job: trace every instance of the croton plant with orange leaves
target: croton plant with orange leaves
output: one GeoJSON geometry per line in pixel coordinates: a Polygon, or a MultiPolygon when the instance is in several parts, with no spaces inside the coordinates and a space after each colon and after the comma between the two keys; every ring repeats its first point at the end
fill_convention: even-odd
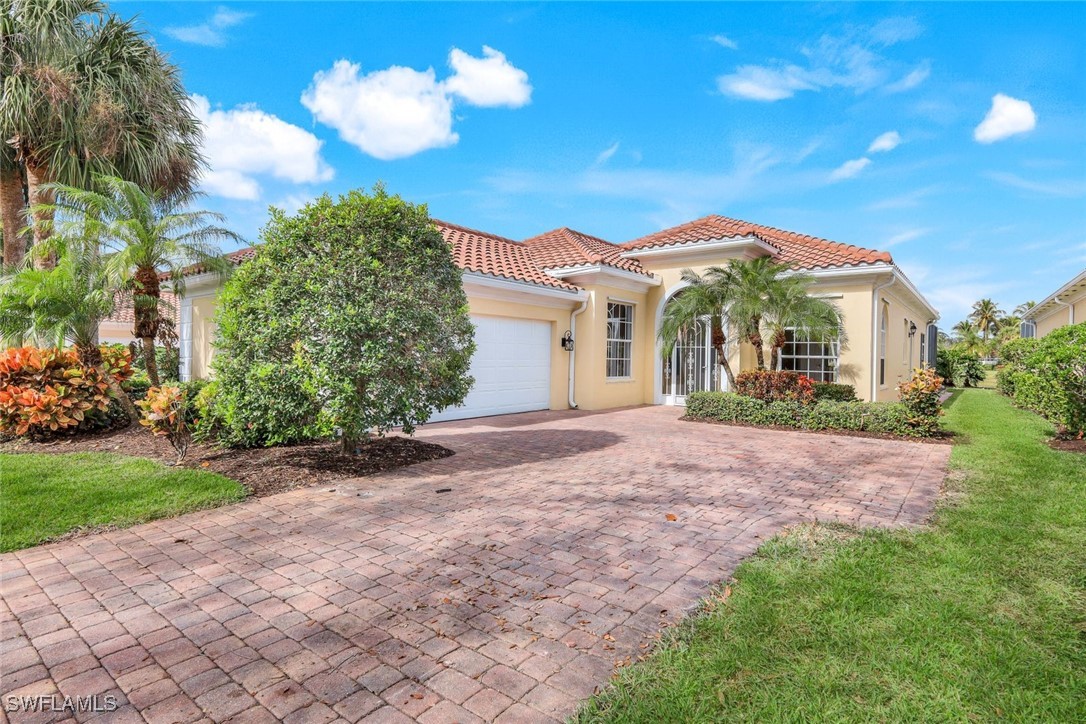
{"type": "MultiPolygon", "coordinates": [[[[100,371],[81,366],[73,350],[26,346],[8,349],[0,353],[0,433],[19,436],[47,434],[78,426],[92,410],[106,412],[110,401],[109,386],[100,371]]],[[[103,346],[104,368],[121,381],[131,375],[131,358],[128,352],[103,346]]]]}

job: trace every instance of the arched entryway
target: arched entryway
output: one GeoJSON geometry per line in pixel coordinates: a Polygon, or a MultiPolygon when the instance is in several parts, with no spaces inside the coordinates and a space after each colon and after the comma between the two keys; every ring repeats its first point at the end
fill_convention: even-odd
{"type": "MultiPolygon", "coordinates": [[[[684,405],[687,396],[693,392],[725,389],[722,385],[722,371],[715,351],[712,346],[708,318],[689,326],[680,337],[669,356],[664,358],[658,338],[656,348],[656,403],[661,404],[684,405]]],[[[660,305],[657,315],[657,331],[666,305],[683,292],[676,288],[660,305]]]]}

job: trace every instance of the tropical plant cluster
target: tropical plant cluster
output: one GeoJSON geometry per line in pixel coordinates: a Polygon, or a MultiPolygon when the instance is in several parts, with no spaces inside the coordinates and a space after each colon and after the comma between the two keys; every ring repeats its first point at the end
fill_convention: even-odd
{"type": "Polygon", "coordinates": [[[922,438],[936,436],[940,433],[939,418],[941,411],[938,400],[942,382],[932,370],[917,370],[911,380],[901,386],[901,400],[897,402],[873,402],[829,400],[761,399],[743,394],[719,392],[696,392],[687,397],[686,416],[691,419],[759,425],[783,426],[811,430],[835,430],[858,431],[922,438]]]}
{"type": "Polygon", "coordinates": [[[143,398],[136,403],[142,411],[140,424],[150,429],[155,436],[164,437],[176,451],[178,464],[184,459],[192,439],[188,424],[186,410],[187,404],[185,392],[178,386],[151,387],[143,398]]]}
{"type": "Polygon", "coordinates": [[[1002,368],[997,372],[997,384],[1000,391],[1011,397],[1017,405],[1037,412],[1055,424],[1060,435],[1082,437],[1086,432],[1086,322],[1060,328],[1039,339],[1021,339],[1005,348],[1002,368]]]}
{"type": "Polygon", "coordinates": [[[735,391],[739,394],[768,402],[783,401],[793,401],[806,404],[816,399],[812,381],[808,377],[794,372],[761,370],[752,370],[741,373],[736,379],[735,391]]]}
{"type": "MultiPolygon", "coordinates": [[[[39,348],[27,346],[9,348],[0,354],[0,434],[10,436],[25,436],[36,438],[77,430],[98,430],[118,424],[117,416],[109,414],[112,398],[109,385],[100,367],[88,367],[82,364],[74,350],[55,348],[39,348]]],[[[132,370],[130,358],[106,346],[102,351],[106,367],[115,380],[125,380],[132,370]]],[[[121,424],[127,424],[127,416],[121,414],[121,424]]]]}
{"type": "Polygon", "coordinates": [[[686,286],[665,305],[659,335],[663,357],[669,358],[675,346],[696,324],[707,323],[711,345],[731,389],[735,389],[737,380],[728,360],[727,350],[730,339],[747,343],[754,347],[758,371],[777,370],[789,330],[801,330],[805,338],[814,341],[831,341],[846,345],[841,312],[834,302],[808,294],[815,278],[769,257],[761,257],[750,260],[734,260],[726,266],[713,266],[700,275],[692,269],[683,269],[680,276],[686,286]],[[766,346],[769,350],[768,364],[765,356],[766,346]]]}
{"type": "Polygon", "coordinates": [[[956,387],[975,387],[985,378],[985,368],[977,354],[966,349],[954,347],[937,350],[935,373],[944,379],[946,385],[956,387]]]}
{"type": "Polygon", "coordinates": [[[473,382],[467,371],[475,343],[462,281],[448,244],[430,220],[425,207],[411,204],[378,188],[370,195],[355,190],[334,200],[326,194],[291,217],[274,209],[256,257],[238,269],[224,287],[217,315],[219,340],[212,365],[215,379],[196,398],[200,433],[230,446],[263,446],[338,435],[344,453],[355,454],[369,437],[401,425],[406,433],[429,418],[433,410],[461,403],[473,382]]]}

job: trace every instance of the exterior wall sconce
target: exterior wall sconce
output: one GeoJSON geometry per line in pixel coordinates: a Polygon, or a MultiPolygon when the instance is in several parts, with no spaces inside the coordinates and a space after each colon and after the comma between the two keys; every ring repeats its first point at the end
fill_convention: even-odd
{"type": "Polygon", "coordinates": [[[917,331],[917,327],[914,322],[910,322],[909,332],[908,335],[910,338],[914,337],[917,331]]]}
{"type": "Polygon", "coordinates": [[[571,353],[574,349],[574,340],[570,331],[568,329],[564,334],[561,339],[561,345],[564,350],[571,353]]]}

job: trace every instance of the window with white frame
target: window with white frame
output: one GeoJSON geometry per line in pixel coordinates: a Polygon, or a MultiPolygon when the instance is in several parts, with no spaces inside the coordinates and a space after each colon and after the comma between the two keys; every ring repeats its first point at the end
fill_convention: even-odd
{"type": "Polygon", "coordinates": [[[630,378],[632,374],[633,305],[620,302],[608,302],[607,311],[606,356],[606,378],[611,379],[619,379],[630,378]]]}
{"type": "Polygon", "coordinates": [[[782,370],[792,371],[805,375],[815,381],[826,382],[837,382],[837,377],[840,348],[839,339],[813,339],[806,335],[803,330],[787,329],[785,333],[785,344],[781,350],[780,365],[782,370]]]}

